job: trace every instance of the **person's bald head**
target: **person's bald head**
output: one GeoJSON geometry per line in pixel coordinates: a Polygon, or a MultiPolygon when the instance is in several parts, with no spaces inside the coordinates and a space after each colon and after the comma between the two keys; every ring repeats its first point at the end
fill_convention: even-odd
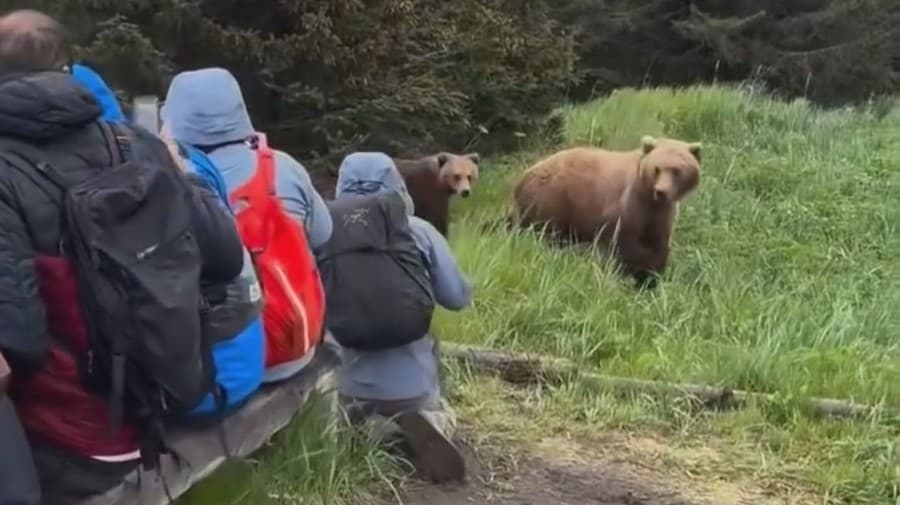
{"type": "Polygon", "coordinates": [[[59,22],[44,13],[33,10],[17,10],[0,17],[0,68],[9,71],[30,71],[60,69],[69,62],[70,56],[68,43],[65,30],[59,22]]]}

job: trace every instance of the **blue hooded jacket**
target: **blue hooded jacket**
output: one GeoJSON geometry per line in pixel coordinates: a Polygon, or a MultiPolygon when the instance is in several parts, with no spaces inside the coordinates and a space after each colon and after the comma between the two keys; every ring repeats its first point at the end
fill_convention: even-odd
{"type": "Polygon", "coordinates": [[[126,120],[115,95],[108,86],[99,74],[89,67],[82,64],[73,64],[71,72],[73,77],[86,88],[87,88],[98,101],[102,109],[101,119],[105,120],[111,123],[120,123],[126,120]]]}
{"type": "MultiPolygon", "coordinates": [[[[219,146],[207,154],[219,169],[230,193],[248,181],[255,173],[257,161],[255,152],[244,141],[255,133],[239,85],[231,73],[221,68],[206,68],[177,74],[171,83],[161,113],[162,119],[176,140],[194,146],[219,146]]],[[[275,190],[285,210],[305,227],[311,247],[318,248],[329,239],[332,229],[331,217],[322,198],[314,188],[308,173],[303,166],[286,153],[275,150],[275,190]]]]}
{"type": "MultiPolygon", "coordinates": [[[[341,164],[336,187],[336,199],[346,194],[371,194],[384,191],[396,191],[402,195],[406,204],[413,237],[426,263],[436,302],[449,310],[461,310],[471,303],[471,286],[460,269],[445,238],[429,223],[413,215],[414,207],[403,180],[391,158],[383,153],[361,152],[348,155],[341,164]]],[[[339,379],[339,391],[342,395],[364,400],[425,402],[439,390],[438,371],[434,339],[424,334],[423,338],[398,348],[372,352],[343,348],[331,341],[339,349],[343,363],[339,379]]]]}

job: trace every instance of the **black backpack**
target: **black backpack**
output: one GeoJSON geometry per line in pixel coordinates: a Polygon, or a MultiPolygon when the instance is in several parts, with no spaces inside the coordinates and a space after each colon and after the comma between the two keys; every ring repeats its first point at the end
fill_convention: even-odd
{"type": "Polygon", "coordinates": [[[404,201],[396,191],[370,195],[348,195],[328,204],[334,225],[332,235],[321,251],[318,263],[326,295],[326,319],[328,329],[343,347],[369,351],[399,347],[420,339],[429,331],[434,309],[434,301],[427,265],[413,238],[404,201]]]}
{"type": "Polygon", "coordinates": [[[79,284],[80,300],[90,334],[90,350],[81,366],[87,387],[110,398],[112,431],[117,433],[124,414],[142,431],[141,451],[145,468],[157,466],[160,453],[168,451],[163,441],[163,419],[187,412],[211,392],[216,394],[210,341],[203,336],[202,314],[207,308],[200,290],[201,254],[191,225],[193,187],[163,155],[140,157],[132,155],[132,146],[127,129],[100,121],[115,160],[113,166],[101,169],[86,179],[74,181],[48,164],[41,152],[30,145],[10,139],[0,139],[3,155],[11,164],[39,185],[49,182],[61,190],[62,234],[60,253],[72,262],[79,284]]]}

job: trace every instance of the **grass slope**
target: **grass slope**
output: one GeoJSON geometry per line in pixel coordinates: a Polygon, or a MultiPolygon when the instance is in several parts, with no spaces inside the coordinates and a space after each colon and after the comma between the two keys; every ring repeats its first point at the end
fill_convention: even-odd
{"type": "Polygon", "coordinates": [[[897,228],[900,217],[900,114],[860,110],[820,111],[803,101],[781,102],[745,89],[698,87],[673,90],[621,90],[607,99],[564,109],[565,145],[590,144],[616,149],[632,149],[644,133],[704,142],[700,190],[683,203],[675,234],[670,269],[656,292],[638,293],[595,254],[547,247],[532,235],[485,231],[482,226],[507,213],[512,185],[520,172],[553,148],[528,148],[516,155],[486,162],[474,198],[454,204],[453,248],[475,284],[475,306],[465,315],[438,314],[438,336],[449,340],[548,353],[586,362],[607,374],[722,385],[782,395],[785,404],[721,415],[676,412],[675,407],[640,399],[628,403],[573,390],[556,393],[547,411],[584,425],[662,429],[674,437],[717,438],[734,443],[734,462],[722,473],[743,468],[770,482],[788,481],[817,490],[827,502],[900,504],[900,432],[897,422],[876,417],[866,422],[826,422],[810,420],[792,406],[791,399],[809,395],[851,399],[870,404],[900,407],[900,239],[897,228]]]}

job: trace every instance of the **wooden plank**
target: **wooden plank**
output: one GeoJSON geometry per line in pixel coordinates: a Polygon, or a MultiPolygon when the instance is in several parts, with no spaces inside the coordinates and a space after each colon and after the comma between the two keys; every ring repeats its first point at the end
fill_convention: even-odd
{"type": "Polygon", "coordinates": [[[226,418],[220,427],[175,430],[169,443],[182,459],[180,468],[169,456],[164,456],[161,466],[162,481],[156,471],[148,472],[139,469],[127,476],[122,484],[103,494],[84,501],[80,505],[167,505],[169,501],[165,487],[168,487],[170,498],[175,499],[187,492],[194,484],[210,475],[226,461],[225,449],[221,443],[224,435],[232,457],[246,457],[262,447],[273,435],[287,426],[304,405],[314,391],[334,390],[334,368],[338,360],[337,356],[329,346],[323,344],[317,348],[315,356],[308,366],[295,377],[283,383],[265,386],[256,393],[247,404],[226,418]]]}
{"type": "MultiPolygon", "coordinates": [[[[707,408],[724,409],[739,407],[750,401],[764,403],[776,402],[777,398],[774,394],[743,391],[729,388],[695,384],[674,383],[601,375],[565,359],[503,351],[447,342],[442,342],[441,349],[443,354],[464,364],[481,373],[493,374],[510,383],[522,385],[540,382],[559,383],[573,380],[595,390],[611,391],[624,395],[643,394],[654,396],[685,396],[697,399],[707,408]]],[[[808,398],[801,400],[802,405],[810,412],[818,416],[838,418],[866,417],[878,414],[889,418],[900,415],[896,410],[883,405],[875,406],[864,405],[847,400],[824,398],[808,398]]]]}

